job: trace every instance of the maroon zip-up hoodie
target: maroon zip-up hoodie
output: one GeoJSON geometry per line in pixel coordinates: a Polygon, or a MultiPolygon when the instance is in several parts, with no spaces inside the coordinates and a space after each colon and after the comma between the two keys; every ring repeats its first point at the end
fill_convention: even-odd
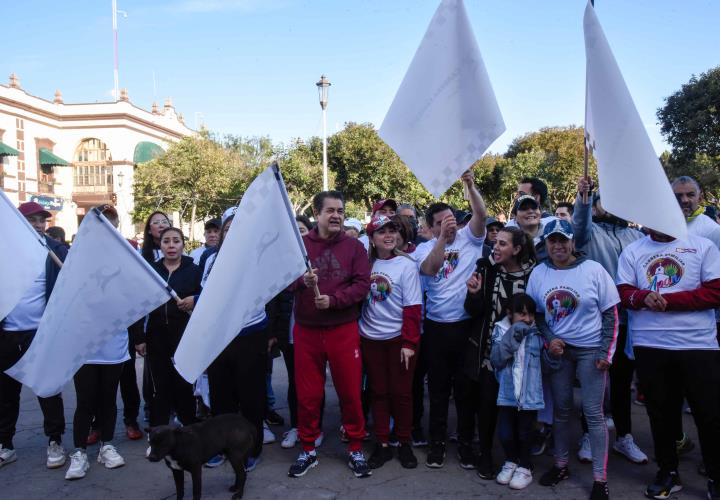
{"type": "Polygon", "coordinates": [[[356,239],[346,236],[343,231],[329,239],[321,239],[316,227],[302,238],[313,268],[317,269],[319,290],[321,294],[330,296],[330,305],[328,309],[320,310],[316,308],[314,291],[305,286],[302,277],[293,284],[295,295],[294,310],[296,322],[307,327],[331,327],[355,321],[359,318],[362,303],[369,291],[370,283],[370,267],[368,254],[363,245],[356,239]]]}

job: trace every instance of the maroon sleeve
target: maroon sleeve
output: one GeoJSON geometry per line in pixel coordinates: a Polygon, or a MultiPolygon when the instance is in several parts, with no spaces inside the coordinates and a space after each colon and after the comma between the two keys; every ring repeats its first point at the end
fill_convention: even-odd
{"type": "Polygon", "coordinates": [[[661,295],[667,302],[666,311],[694,311],[711,309],[720,307],[720,279],[716,279],[701,284],[699,288],[693,290],[670,293],[661,295]]]}
{"type": "Polygon", "coordinates": [[[409,348],[416,350],[420,339],[420,325],[422,306],[418,304],[403,307],[401,333],[402,343],[402,347],[409,348]]]}
{"type": "Polygon", "coordinates": [[[622,306],[630,310],[637,310],[644,309],[646,306],[644,302],[645,298],[651,292],[648,290],[643,290],[628,284],[622,284],[617,286],[621,301],[622,306]]]}
{"type": "Polygon", "coordinates": [[[329,295],[331,309],[344,309],[362,302],[366,297],[370,288],[370,265],[367,252],[362,244],[356,240],[352,240],[354,244],[353,256],[351,262],[349,285],[338,289],[333,293],[329,295]]]}

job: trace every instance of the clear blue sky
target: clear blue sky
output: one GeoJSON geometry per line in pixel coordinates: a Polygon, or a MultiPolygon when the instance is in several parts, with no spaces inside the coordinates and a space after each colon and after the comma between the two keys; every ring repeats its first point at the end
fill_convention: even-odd
{"type": "MultiPolygon", "coordinates": [[[[315,83],[324,72],[332,82],[328,112],[329,132],[335,132],[347,121],[370,122],[379,126],[440,0],[118,0],[118,8],[128,12],[128,18],[120,18],[120,86],[128,88],[131,100],[143,108],[170,95],[189,126],[194,126],[196,111],[210,130],[250,136],[269,135],[275,142],[321,134],[321,118],[315,83]],[[153,71],[158,92],[154,96],[153,71]]],[[[508,129],[490,149],[501,153],[514,137],[544,126],[583,123],[584,55],[582,28],[583,0],[464,0],[508,129]]],[[[61,89],[66,102],[110,101],[113,84],[113,56],[110,0],[78,1],[29,0],[1,3],[4,51],[0,63],[0,80],[15,71],[28,92],[51,100],[56,88],[61,89]]],[[[655,111],[667,97],[691,77],[720,64],[720,2],[714,0],[596,0],[596,10],[658,153],[666,147],[657,129],[655,111]]]]}

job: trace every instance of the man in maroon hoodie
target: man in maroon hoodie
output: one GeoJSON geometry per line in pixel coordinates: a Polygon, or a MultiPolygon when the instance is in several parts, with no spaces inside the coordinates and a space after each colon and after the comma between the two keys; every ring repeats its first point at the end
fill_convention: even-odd
{"type": "Polygon", "coordinates": [[[314,442],[320,434],[319,421],[324,392],[326,362],[329,362],[334,385],[340,402],[343,426],[349,438],[348,453],[348,465],[357,477],[368,477],[371,473],[361,449],[366,430],[360,396],[362,367],[360,354],[358,322],[362,302],[369,292],[370,280],[370,267],[367,252],[359,241],[346,236],[343,228],[344,214],[344,199],[339,191],[325,191],[313,198],[313,211],[318,224],[303,239],[313,270],[293,285],[295,296],[294,308],[295,324],[293,331],[295,350],[295,368],[298,404],[298,432],[303,449],[297,460],[290,468],[288,476],[299,478],[318,463],[314,442]]]}

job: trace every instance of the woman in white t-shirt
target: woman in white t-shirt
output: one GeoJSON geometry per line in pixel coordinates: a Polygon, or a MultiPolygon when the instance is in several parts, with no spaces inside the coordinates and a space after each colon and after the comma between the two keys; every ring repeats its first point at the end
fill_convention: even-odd
{"type": "Polygon", "coordinates": [[[370,257],[372,264],[370,291],[364,304],[359,326],[363,359],[368,376],[377,444],[367,463],[372,468],[379,468],[393,457],[389,446],[390,418],[394,418],[394,429],[400,443],[399,456],[402,467],[415,468],[418,464],[411,447],[412,411],[412,382],[417,357],[416,353],[420,335],[421,304],[422,300],[419,271],[415,262],[404,253],[396,249],[398,230],[398,224],[386,216],[380,215],[374,218],[366,228],[370,244],[370,257]]]}
{"type": "Polygon", "coordinates": [[[546,225],[544,233],[549,259],[534,269],[527,284],[527,292],[538,304],[537,325],[549,345],[549,353],[561,358],[560,368],[550,376],[554,405],[553,429],[555,437],[554,466],[540,478],[540,485],[553,486],[570,476],[568,471],[571,412],[573,408],[573,386],[576,378],[580,381],[583,410],[588,423],[592,457],[594,483],[590,499],[595,500],[610,498],[607,483],[607,469],[608,432],[603,413],[603,401],[608,371],[614,352],[617,333],[617,315],[618,293],[612,279],[600,264],[575,252],[572,226],[565,220],[556,220],[546,225]]]}

